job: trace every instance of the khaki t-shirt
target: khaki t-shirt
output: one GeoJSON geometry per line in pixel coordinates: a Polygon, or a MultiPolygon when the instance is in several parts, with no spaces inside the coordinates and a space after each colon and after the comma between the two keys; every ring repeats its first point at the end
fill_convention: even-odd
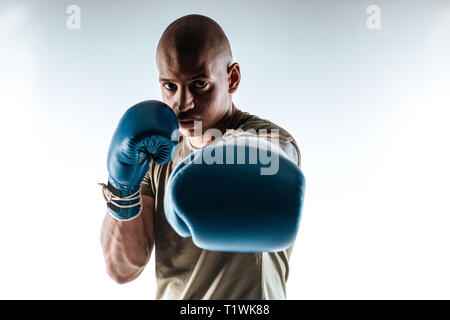
{"type": "MultiPolygon", "coordinates": [[[[192,238],[184,238],[178,235],[167,221],[164,211],[164,194],[167,182],[171,172],[190,152],[194,151],[188,140],[181,137],[180,147],[173,159],[168,164],[160,165],[152,162],[141,186],[141,194],[155,197],[155,216],[154,221],[155,243],[155,265],[157,285],[156,299],[286,299],[286,283],[289,271],[289,259],[294,245],[285,250],[277,252],[247,253],[223,252],[210,251],[199,248],[193,243],[192,238]]],[[[300,165],[300,153],[294,139],[283,129],[268,121],[238,110],[233,103],[234,114],[227,128],[244,130],[253,129],[278,129],[281,137],[280,142],[289,144],[293,149],[298,165],[300,165]]]]}

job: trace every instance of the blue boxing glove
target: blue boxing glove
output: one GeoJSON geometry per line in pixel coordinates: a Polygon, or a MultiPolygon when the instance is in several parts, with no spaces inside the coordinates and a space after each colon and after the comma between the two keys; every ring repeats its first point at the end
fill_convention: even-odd
{"type": "Polygon", "coordinates": [[[173,150],[178,140],[178,122],[175,113],[165,104],[158,101],[150,100],[139,103],[128,109],[122,117],[114,134],[109,149],[107,161],[107,167],[109,174],[108,185],[102,184],[104,196],[106,200],[109,213],[118,220],[129,220],[137,216],[141,212],[140,185],[148,169],[151,160],[163,165],[171,160],[173,150]]]}
{"type": "Polygon", "coordinates": [[[241,136],[215,142],[189,155],[172,172],[166,189],[164,202],[166,218],[176,232],[182,237],[192,237],[194,243],[201,248],[214,251],[245,252],[272,252],[285,249],[293,243],[298,231],[303,203],[305,182],[304,177],[297,164],[290,160],[279,146],[265,139],[252,136],[241,136]]]}

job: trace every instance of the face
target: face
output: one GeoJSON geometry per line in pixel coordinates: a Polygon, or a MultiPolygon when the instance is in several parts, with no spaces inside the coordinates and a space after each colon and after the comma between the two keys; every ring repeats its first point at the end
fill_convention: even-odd
{"type": "Polygon", "coordinates": [[[194,134],[194,121],[202,121],[202,131],[213,128],[217,122],[223,118],[231,105],[230,73],[227,67],[225,59],[218,57],[213,57],[212,51],[204,50],[201,54],[195,55],[183,55],[176,53],[168,53],[166,49],[162,52],[158,54],[157,64],[159,72],[159,78],[163,101],[171,107],[177,115],[179,122],[180,133],[186,136],[194,134]]]}

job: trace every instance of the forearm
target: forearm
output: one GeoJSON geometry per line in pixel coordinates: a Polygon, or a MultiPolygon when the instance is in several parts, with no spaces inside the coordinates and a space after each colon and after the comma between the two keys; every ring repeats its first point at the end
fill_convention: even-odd
{"type": "Polygon", "coordinates": [[[134,280],[143,270],[150,257],[152,245],[148,244],[148,240],[145,230],[142,215],[130,221],[120,221],[113,218],[110,214],[106,214],[102,227],[101,234],[101,241],[107,272],[117,283],[125,283],[134,280]]]}

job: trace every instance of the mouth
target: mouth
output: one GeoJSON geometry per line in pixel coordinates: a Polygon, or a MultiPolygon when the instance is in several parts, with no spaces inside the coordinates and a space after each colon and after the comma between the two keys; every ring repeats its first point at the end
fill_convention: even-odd
{"type": "Polygon", "coordinates": [[[180,127],[187,129],[188,128],[193,128],[194,126],[194,122],[197,121],[201,121],[198,119],[179,119],[179,123],[180,127]]]}

